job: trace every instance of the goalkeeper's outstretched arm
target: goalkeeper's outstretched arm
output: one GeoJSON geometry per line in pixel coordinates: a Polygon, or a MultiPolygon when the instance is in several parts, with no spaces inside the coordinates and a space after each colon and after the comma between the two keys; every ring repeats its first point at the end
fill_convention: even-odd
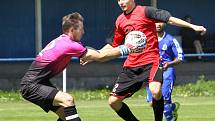
{"type": "Polygon", "coordinates": [[[94,49],[90,48],[88,48],[88,50],[85,55],[84,54],[81,58],[81,61],[85,62],[88,61],[98,61],[103,62],[116,58],[120,56],[129,54],[130,50],[129,48],[124,45],[119,45],[121,46],[110,49],[103,49],[98,51],[94,49]]]}

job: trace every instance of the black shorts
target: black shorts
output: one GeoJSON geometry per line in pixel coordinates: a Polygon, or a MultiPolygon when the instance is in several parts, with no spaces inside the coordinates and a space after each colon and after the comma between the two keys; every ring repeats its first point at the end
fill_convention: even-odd
{"type": "Polygon", "coordinates": [[[136,92],[142,87],[143,83],[149,83],[154,81],[158,81],[162,82],[162,71],[163,70],[159,69],[159,63],[152,63],[150,64],[144,65],[139,67],[129,68],[123,68],[123,70],[119,75],[116,81],[115,80],[115,84],[111,93],[112,96],[115,96],[122,99],[126,98],[131,96],[136,92]]]}
{"type": "Polygon", "coordinates": [[[32,72],[28,73],[28,71],[22,80],[21,85],[21,91],[23,98],[41,107],[45,112],[49,112],[50,110],[54,112],[56,112],[59,107],[60,106],[53,106],[53,101],[55,97],[55,96],[59,90],[54,86],[53,85],[49,80],[50,79],[43,79],[39,81],[35,80],[36,81],[32,81],[32,79],[37,78],[32,76],[36,76],[38,72],[32,72]]]}

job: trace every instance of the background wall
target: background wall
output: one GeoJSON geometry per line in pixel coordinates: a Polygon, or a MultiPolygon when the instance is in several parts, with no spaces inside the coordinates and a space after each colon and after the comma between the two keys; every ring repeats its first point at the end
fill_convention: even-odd
{"type": "MultiPolygon", "coordinates": [[[[208,32],[208,33],[213,34],[215,33],[215,23],[213,22],[215,19],[214,6],[214,1],[212,0],[203,0],[205,1],[199,0],[162,0],[158,0],[158,6],[156,7],[160,8],[165,9],[171,12],[172,15],[179,18],[183,18],[187,14],[192,16],[193,22],[196,24],[203,25],[207,28],[208,32]]],[[[170,32],[174,35],[177,35],[178,33],[179,28],[173,26],[168,28],[170,32]]]]}
{"type": "MultiPolygon", "coordinates": [[[[115,80],[117,76],[121,71],[121,66],[122,62],[118,61],[112,61],[105,63],[92,63],[88,65],[84,66],[78,65],[80,64],[76,61],[77,62],[71,62],[71,63],[67,69],[67,88],[68,90],[79,89],[91,90],[96,89],[107,88],[111,88],[114,80],[115,80]]],[[[176,67],[177,73],[176,72],[177,78],[176,85],[180,85],[188,83],[192,83],[196,82],[197,79],[198,81],[199,76],[204,75],[206,80],[214,80],[215,78],[215,63],[213,62],[187,62],[185,63],[180,65],[176,67]]],[[[0,68],[1,66],[0,73],[0,90],[15,90],[19,89],[21,79],[28,68],[30,64],[30,62],[20,62],[18,63],[9,62],[5,63],[0,63],[0,68]]],[[[51,80],[57,87],[62,89],[62,73],[51,80]]]]}
{"type": "MultiPolygon", "coordinates": [[[[46,1],[42,1],[42,12],[43,18],[42,16],[43,26],[43,44],[44,46],[52,39],[58,36],[61,31],[61,18],[65,15],[76,11],[80,13],[84,16],[85,22],[84,21],[85,29],[85,34],[82,40],[82,42],[89,46],[91,46],[95,48],[101,48],[105,43],[106,45],[105,40],[108,35],[113,27],[114,24],[117,17],[121,12],[120,8],[115,0],[68,0],[64,1],[60,0],[44,0],[46,1]]],[[[150,0],[137,0],[137,2],[143,4],[150,5],[150,0]]]]}
{"type": "Polygon", "coordinates": [[[4,58],[13,57],[13,58],[18,57],[34,57],[35,53],[35,44],[34,40],[35,36],[34,23],[35,23],[34,10],[34,0],[18,0],[20,1],[14,0],[2,0],[0,4],[0,54],[0,58],[4,58]]]}
{"type": "MultiPolygon", "coordinates": [[[[53,39],[61,34],[61,18],[65,15],[70,13],[76,11],[81,13],[85,19],[85,29],[86,33],[83,38],[83,42],[87,45],[96,48],[101,48],[105,43],[105,39],[108,35],[112,28],[116,18],[121,12],[120,8],[118,6],[116,1],[112,0],[47,0],[41,0],[42,8],[42,41],[43,47],[49,42],[53,39]]],[[[0,58],[29,57],[34,57],[36,53],[35,50],[35,0],[1,0],[0,9],[0,43],[0,58]]],[[[187,14],[192,15],[195,23],[204,25],[208,28],[208,33],[215,33],[215,15],[213,5],[214,0],[188,0],[173,0],[175,1],[164,0],[160,1],[158,0],[158,8],[165,9],[171,12],[175,16],[180,18],[187,14]]],[[[169,26],[167,29],[171,34],[176,35],[178,34],[178,27],[169,26]]],[[[136,0],[139,4],[150,5],[150,0],[136,0]]],[[[215,42],[211,42],[210,45],[214,43],[215,42]]]]}
{"type": "MultiPolygon", "coordinates": [[[[41,0],[42,8],[42,43],[43,47],[49,42],[61,34],[61,19],[63,16],[72,12],[78,12],[82,14],[85,19],[85,29],[86,33],[83,38],[83,43],[89,46],[97,48],[101,48],[105,43],[105,39],[112,28],[117,15],[121,12],[118,6],[116,1],[112,0],[50,0],[41,0]]],[[[35,0],[1,0],[0,9],[0,43],[0,58],[16,58],[18,57],[23,58],[30,57],[34,57],[36,53],[35,48],[35,0]]],[[[143,3],[149,6],[149,0],[140,3],[143,3]]],[[[136,0],[139,2],[142,0],[136,0]]]]}

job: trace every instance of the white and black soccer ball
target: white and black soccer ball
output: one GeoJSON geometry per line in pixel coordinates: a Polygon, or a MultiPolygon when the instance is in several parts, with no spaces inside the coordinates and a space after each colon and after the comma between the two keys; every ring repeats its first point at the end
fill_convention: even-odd
{"type": "Polygon", "coordinates": [[[144,33],[140,31],[132,31],[128,33],[125,38],[125,43],[124,41],[125,46],[126,46],[131,49],[135,49],[142,50],[146,47],[146,37],[144,33]]]}

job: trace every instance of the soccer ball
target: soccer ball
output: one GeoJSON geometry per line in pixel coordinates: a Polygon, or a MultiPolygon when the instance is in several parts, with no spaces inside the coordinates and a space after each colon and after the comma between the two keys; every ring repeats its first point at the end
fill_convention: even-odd
{"type": "Polygon", "coordinates": [[[146,37],[144,33],[139,31],[132,31],[130,32],[126,35],[124,45],[133,50],[139,50],[143,51],[143,50],[146,46],[146,37]]]}

